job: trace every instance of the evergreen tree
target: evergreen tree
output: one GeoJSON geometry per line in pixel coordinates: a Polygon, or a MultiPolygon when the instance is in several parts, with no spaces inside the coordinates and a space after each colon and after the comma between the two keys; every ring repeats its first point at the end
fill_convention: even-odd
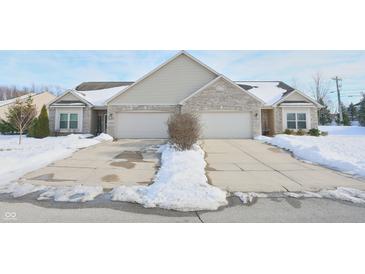
{"type": "Polygon", "coordinates": [[[45,106],[45,105],[41,108],[41,112],[38,117],[34,119],[29,129],[28,134],[29,137],[42,138],[46,137],[50,135],[49,126],[49,122],[47,110],[45,106]]]}
{"type": "Polygon", "coordinates": [[[26,136],[31,137],[36,137],[37,125],[38,119],[37,117],[35,118],[34,119],[28,129],[28,135],[26,136]]]}
{"type": "Polygon", "coordinates": [[[323,108],[319,109],[318,113],[318,117],[320,125],[326,125],[331,123],[332,121],[330,110],[329,110],[327,105],[324,103],[323,99],[319,99],[319,103],[324,106],[323,108]]]}
{"type": "MultiPolygon", "coordinates": [[[[349,114],[345,105],[343,104],[341,104],[342,113],[343,119],[342,124],[345,126],[350,126],[351,124],[349,114]]],[[[341,124],[340,119],[340,115],[338,114],[336,119],[336,123],[339,125],[341,124]]]]}
{"type": "Polygon", "coordinates": [[[46,137],[50,135],[49,124],[49,122],[47,110],[45,105],[42,106],[41,112],[37,120],[37,125],[36,130],[37,128],[36,137],[38,138],[42,138],[46,137]]]}
{"type": "Polygon", "coordinates": [[[365,126],[365,94],[364,94],[362,99],[360,103],[360,107],[358,113],[358,120],[361,126],[365,126]]]}
{"type": "Polygon", "coordinates": [[[17,131],[16,128],[15,128],[9,123],[8,122],[1,119],[0,120],[0,134],[9,134],[13,133],[17,131]]]}
{"type": "Polygon", "coordinates": [[[357,110],[353,103],[351,101],[351,103],[348,108],[348,113],[351,121],[352,121],[356,120],[357,116],[357,110]]]}

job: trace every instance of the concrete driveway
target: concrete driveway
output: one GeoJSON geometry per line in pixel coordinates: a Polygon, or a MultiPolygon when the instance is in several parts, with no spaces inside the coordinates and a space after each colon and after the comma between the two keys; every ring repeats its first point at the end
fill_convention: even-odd
{"type": "Polygon", "coordinates": [[[207,175],[211,184],[229,191],[256,192],[306,191],[317,191],[321,189],[331,189],[339,186],[355,188],[365,190],[365,182],[355,179],[350,176],[319,166],[305,163],[294,158],[288,153],[281,149],[252,140],[204,140],[201,145],[206,153],[207,171],[207,175]]]}
{"type": "Polygon", "coordinates": [[[125,139],[114,142],[105,142],[81,150],[75,153],[70,157],[53,163],[48,166],[29,173],[22,177],[19,182],[27,182],[36,185],[61,186],[70,186],[80,184],[92,186],[95,185],[100,185],[106,188],[111,188],[120,185],[147,185],[151,183],[154,176],[159,165],[159,156],[156,152],[156,146],[164,142],[161,140],[131,140],[125,139]]]}

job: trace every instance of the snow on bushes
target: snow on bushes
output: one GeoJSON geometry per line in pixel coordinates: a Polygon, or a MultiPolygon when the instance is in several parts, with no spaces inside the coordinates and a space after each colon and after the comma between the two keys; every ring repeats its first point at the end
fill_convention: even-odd
{"type": "Polygon", "coordinates": [[[146,207],[158,207],[183,211],[206,210],[215,210],[222,206],[227,204],[226,196],[226,192],[207,183],[207,178],[205,175],[205,168],[204,153],[198,145],[193,145],[191,150],[180,151],[168,143],[160,148],[160,152],[162,152],[161,161],[161,167],[156,176],[153,184],[149,186],[141,186],[127,187],[123,186],[115,188],[111,191],[112,200],[134,202],[144,205],[146,207]]]}

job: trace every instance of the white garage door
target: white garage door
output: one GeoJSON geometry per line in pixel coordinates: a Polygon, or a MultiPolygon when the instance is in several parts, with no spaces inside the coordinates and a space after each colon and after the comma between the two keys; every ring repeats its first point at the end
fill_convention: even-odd
{"type": "Polygon", "coordinates": [[[201,113],[200,117],[203,129],[202,130],[202,137],[205,138],[252,138],[251,113],[245,112],[216,112],[212,113],[201,113]]]}
{"type": "Polygon", "coordinates": [[[171,113],[157,112],[144,112],[136,113],[126,112],[122,112],[117,114],[116,125],[116,137],[119,138],[168,138],[167,129],[167,125],[166,123],[171,113]]]}

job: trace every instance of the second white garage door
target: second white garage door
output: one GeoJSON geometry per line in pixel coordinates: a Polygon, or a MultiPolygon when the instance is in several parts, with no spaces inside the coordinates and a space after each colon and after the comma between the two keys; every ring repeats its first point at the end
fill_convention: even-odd
{"type": "Polygon", "coordinates": [[[167,127],[167,121],[171,113],[159,112],[140,112],[136,113],[128,112],[117,113],[116,126],[116,137],[119,138],[168,138],[167,127]]]}
{"type": "Polygon", "coordinates": [[[251,113],[247,112],[214,112],[210,113],[201,113],[200,116],[201,122],[203,127],[202,132],[202,137],[205,138],[252,138],[252,132],[251,113]]]}

